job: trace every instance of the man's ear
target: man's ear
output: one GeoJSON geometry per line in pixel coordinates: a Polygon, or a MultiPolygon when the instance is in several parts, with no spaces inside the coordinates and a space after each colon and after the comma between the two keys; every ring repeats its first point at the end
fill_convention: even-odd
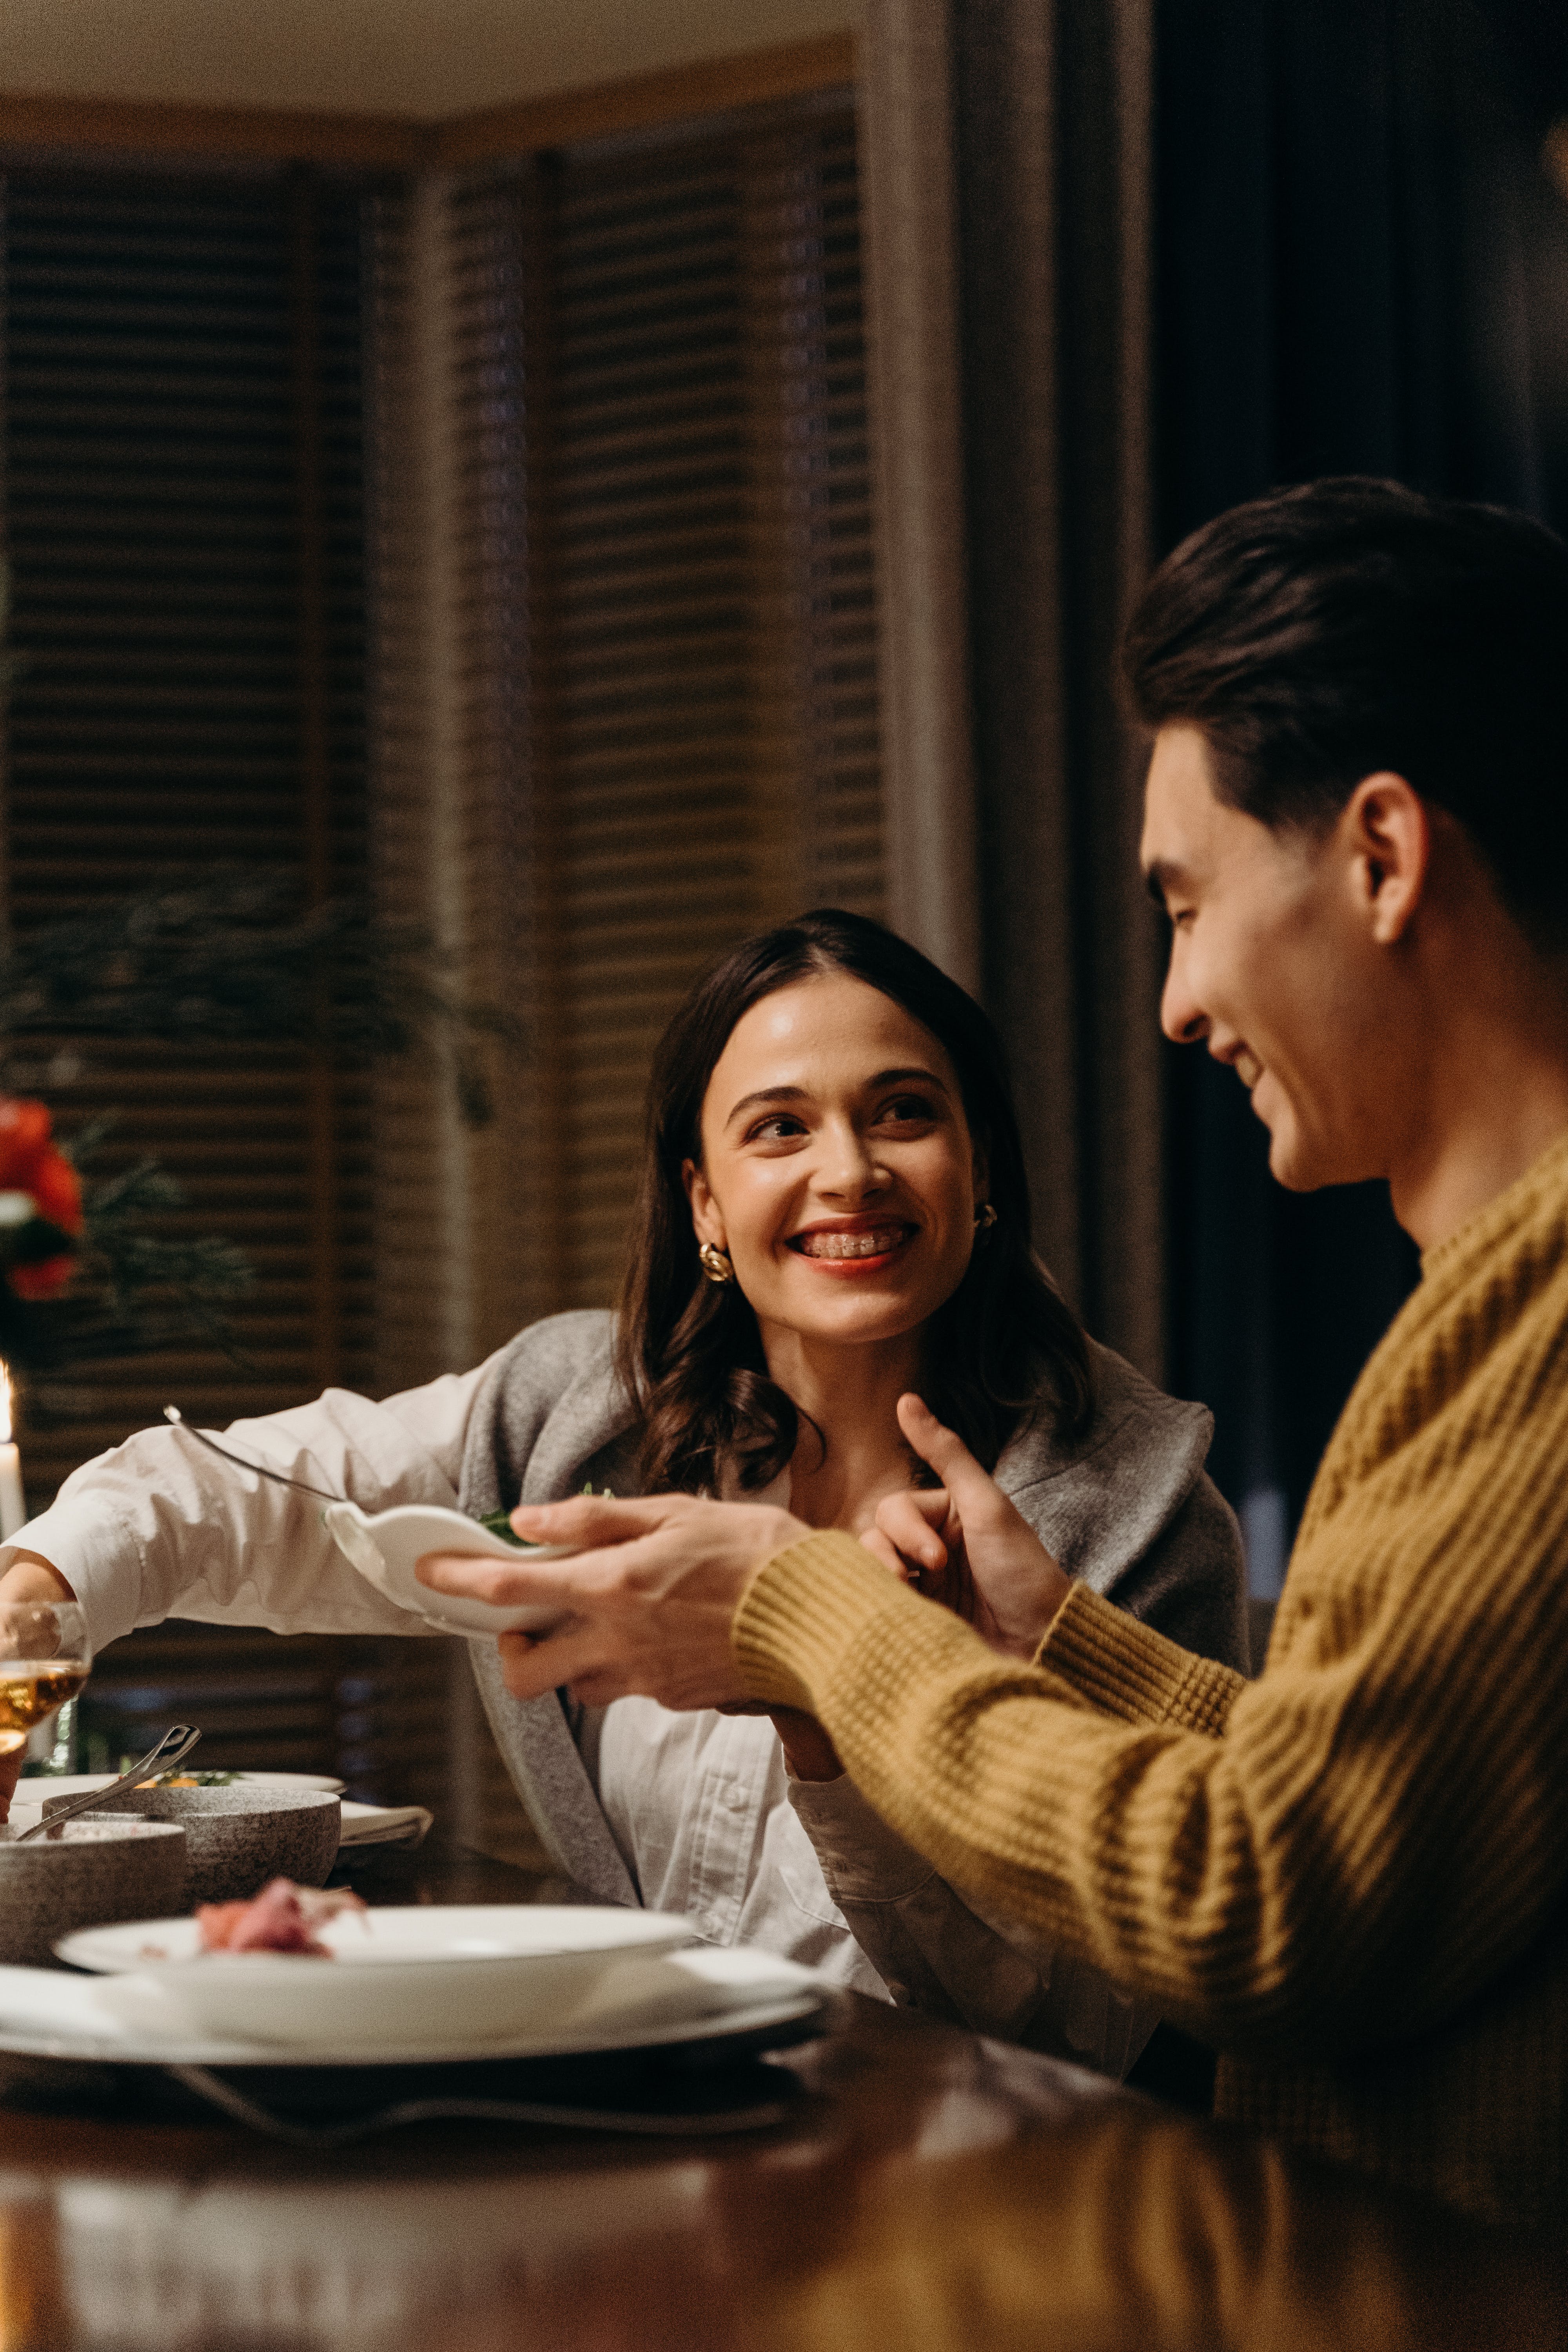
{"type": "Polygon", "coordinates": [[[1364,778],[1356,787],[1341,817],[1339,831],[1352,861],[1353,885],[1373,943],[1389,946],[1404,937],[1426,890],[1432,852],[1432,825],[1425,803],[1406,780],[1394,772],[1379,772],[1364,778]]]}
{"type": "Polygon", "coordinates": [[[689,1158],[682,1163],[681,1177],[691,1210],[693,1225],[699,1243],[710,1243],[721,1249],[726,1246],[724,1227],[710,1186],[700,1166],[689,1158]]]}

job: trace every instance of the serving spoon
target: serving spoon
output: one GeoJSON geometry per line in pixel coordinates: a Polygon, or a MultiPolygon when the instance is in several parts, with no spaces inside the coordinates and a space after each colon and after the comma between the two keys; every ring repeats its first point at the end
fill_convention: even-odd
{"type": "Polygon", "coordinates": [[[264,1464],[249,1460],[230,1451],[188,1423],[178,1407],[169,1402],[163,1409],[163,1416],[168,1423],[224,1460],[252,1474],[297,1489],[331,1503],[341,1503],[349,1499],[329,1490],[318,1488],[264,1464]]]}
{"type": "Polygon", "coordinates": [[[190,1753],[202,1736],[199,1729],[184,1725],[174,1726],[139,1763],[106,1787],[89,1791],[41,1817],[39,1821],[10,1842],[16,1844],[36,1837],[82,1812],[101,1805],[107,1799],[144,1780],[155,1767],[170,1769],[190,1753]]]}

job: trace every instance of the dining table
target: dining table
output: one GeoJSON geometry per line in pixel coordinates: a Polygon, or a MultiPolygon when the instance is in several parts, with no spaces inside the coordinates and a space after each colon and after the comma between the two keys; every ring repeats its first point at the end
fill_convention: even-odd
{"type": "MultiPolygon", "coordinates": [[[[793,2042],[763,2051],[727,2043],[550,2064],[495,2087],[532,2099],[533,2120],[470,2114],[345,2131],[297,2116],[276,2137],[202,2106],[149,2069],[72,2070],[0,2057],[0,2352],[709,2352],[959,2351],[1206,2352],[1560,2347],[1568,2341],[1568,2271],[1554,2246],[1492,2229],[958,2024],[840,1990],[793,2042]]],[[[345,1874],[372,1906],[571,1901],[563,1883],[436,1838],[416,1853],[370,1852],[345,1874]]]]}

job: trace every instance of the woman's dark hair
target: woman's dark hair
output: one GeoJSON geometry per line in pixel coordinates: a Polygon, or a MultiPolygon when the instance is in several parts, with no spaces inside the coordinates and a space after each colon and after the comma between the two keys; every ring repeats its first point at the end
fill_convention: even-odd
{"type": "Polygon", "coordinates": [[[1190,722],[1206,738],[1216,796],[1274,828],[1327,829],[1363,776],[1388,770],[1458,818],[1489,866],[1505,906],[1542,947],[1568,941],[1568,548],[1542,524],[1506,509],[1423,495],[1394,482],[1351,476],[1272,493],[1219,515],[1184,541],[1156,571],[1128,628],[1124,662],[1135,708],[1147,725],[1190,722]]]}
{"type": "Polygon", "coordinates": [[[921,953],[877,923],[852,913],[822,908],[740,944],[695,988],[668,1026],[656,1055],[649,1088],[645,1164],[617,1337],[617,1367],[646,1423],[642,1473],[646,1491],[717,1489],[722,1462],[736,1464],[743,1489],[765,1486],[794,1456],[800,1421],[792,1401],[768,1378],[755,1316],[737,1286],[714,1286],[701,1276],[682,1164],[701,1160],[700,1115],[710,1076],[737,1022],[763,997],[812,976],[843,971],[895,1001],[941,1043],[956,1070],[971,1133],[984,1155],[996,1223],[978,1237],[966,1273],[936,1318],[929,1403],[989,1469],[1020,1421],[1047,1396],[1069,1437],[1081,1433],[1094,1402],[1086,1340],[1078,1322],[1031,1252],[1028,1182],[1001,1045],[981,1007],[921,953]]]}

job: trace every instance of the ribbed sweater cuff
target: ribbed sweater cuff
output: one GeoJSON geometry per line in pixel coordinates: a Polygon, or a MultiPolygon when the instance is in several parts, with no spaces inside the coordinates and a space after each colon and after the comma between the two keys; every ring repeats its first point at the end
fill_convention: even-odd
{"type": "Polygon", "coordinates": [[[1048,1667],[1097,1711],[1125,1722],[1173,1726],[1215,1737],[1223,1734],[1235,1696],[1245,1685],[1244,1678],[1222,1664],[1195,1655],[1131,1617],[1087,1586],[1077,1582],[1052,1623],[1037,1654],[1037,1664],[1048,1667]]]}
{"type": "Polygon", "coordinates": [[[851,1536],[831,1529],[806,1538],[772,1558],[751,1584],[739,1605],[732,1628],[732,1647],[750,1696],[770,1703],[812,1708],[814,1691],[823,1691],[837,1660],[869,1625],[890,1610],[920,1608],[914,1597],[851,1536]]]}

